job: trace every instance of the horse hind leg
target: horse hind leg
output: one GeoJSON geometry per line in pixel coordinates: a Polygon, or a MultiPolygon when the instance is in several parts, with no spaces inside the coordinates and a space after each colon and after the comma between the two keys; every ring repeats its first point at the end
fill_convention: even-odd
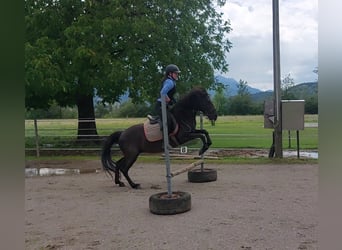
{"type": "Polygon", "coordinates": [[[134,183],[128,174],[128,172],[130,168],[135,162],[138,156],[138,154],[133,154],[128,157],[126,156],[119,161],[118,164],[119,169],[125,177],[128,182],[132,188],[137,189],[141,188],[140,187],[140,184],[136,183],[134,183]]]}
{"type": "Polygon", "coordinates": [[[125,187],[125,184],[121,181],[119,180],[121,179],[120,172],[121,171],[117,170],[115,172],[115,184],[117,184],[121,187],[125,187]]]}
{"type": "Polygon", "coordinates": [[[117,167],[115,171],[114,170],[115,176],[115,180],[114,178],[115,184],[117,184],[121,187],[125,187],[125,185],[121,180],[120,170],[120,166],[124,160],[124,158],[122,158],[116,163],[117,167]]]}
{"type": "MultiPolygon", "coordinates": [[[[120,176],[120,172],[118,167],[118,163],[114,161],[110,158],[108,159],[104,157],[102,157],[102,164],[104,169],[111,177],[114,181],[116,185],[117,184],[122,187],[126,185],[124,183],[120,181],[121,177],[120,176]],[[114,177],[113,175],[112,173],[114,173],[114,177]]],[[[120,160],[117,162],[120,162],[121,158],[120,160]]]]}

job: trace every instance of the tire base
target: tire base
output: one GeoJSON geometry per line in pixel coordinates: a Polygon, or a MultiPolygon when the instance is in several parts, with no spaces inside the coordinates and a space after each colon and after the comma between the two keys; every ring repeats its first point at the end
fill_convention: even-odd
{"type": "Polygon", "coordinates": [[[188,181],[190,182],[199,183],[216,181],[217,179],[217,171],[213,169],[204,168],[202,172],[202,169],[196,169],[189,171],[188,172],[188,181]]]}
{"type": "Polygon", "coordinates": [[[170,198],[167,192],[158,193],[151,196],[150,196],[149,200],[149,204],[150,212],[154,214],[163,215],[170,215],[182,213],[189,211],[191,208],[191,197],[190,193],[178,191],[176,192],[172,192],[171,196],[170,198]]]}

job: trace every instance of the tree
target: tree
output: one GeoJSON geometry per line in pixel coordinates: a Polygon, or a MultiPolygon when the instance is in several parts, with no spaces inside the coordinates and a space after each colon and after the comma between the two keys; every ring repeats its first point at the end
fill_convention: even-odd
{"type": "MultiPolygon", "coordinates": [[[[225,59],[225,54],[232,46],[226,35],[230,32],[230,23],[223,19],[222,13],[217,13],[213,2],[204,0],[174,1],[157,0],[151,1],[114,0],[25,0],[26,39],[25,44],[25,66],[26,108],[47,108],[54,100],[61,106],[78,106],[78,136],[97,135],[93,99],[95,94],[100,97],[104,103],[113,103],[128,90],[134,103],[154,101],[159,90],[162,70],[169,63],[176,63],[182,69],[181,82],[178,86],[180,93],[190,89],[192,85],[199,85],[209,88],[215,88],[214,71],[228,72],[228,65],[225,59]]],[[[217,1],[217,5],[224,5],[226,1],[217,1]]]]}
{"type": "Polygon", "coordinates": [[[238,85],[238,95],[243,96],[249,96],[250,94],[248,90],[248,85],[247,81],[242,81],[244,80],[240,79],[238,85]]]}
{"type": "Polygon", "coordinates": [[[223,115],[227,114],[228,108],[228,106],[227,97],[226,97],[222,88],[221,88],[217,90],[213,98],[213,103],[217,111],[218,115],[223,115]]]}
{"type": "Polygon", "coordinates": [[[317,95],[311,97],[306,100],[305,101],[305,113],[308,114],[318,114],[318,99],[317,95]]]}
{"type": "Polygon", "coordinates": [[[120,106],[119,115],[119,117],[146,117],[151,111],[152,107],[149,106],[144,103],[135,104],[135,106],[132,102],[132,100],[129,100],[125,102],[120,106]]]}
{"type": "Polygon", "coordinates": [[[239,82],[238,87],[238,91],[237,95],[230,98],[230,114],[235,115],[243,115],[250,114],[252,111],[253,107],[250,94],[248,90],[248,86],[247,82],[240,79],[239,82]]]}
{"type": "Polygon", "coordinates": [[[282,81],[281,83],[282,95],[282,99],[287,100],[295,99],[295,95],[293,93],[292,94],[290,90],[294,85],[294,80],[289,73],[282,81]]]}

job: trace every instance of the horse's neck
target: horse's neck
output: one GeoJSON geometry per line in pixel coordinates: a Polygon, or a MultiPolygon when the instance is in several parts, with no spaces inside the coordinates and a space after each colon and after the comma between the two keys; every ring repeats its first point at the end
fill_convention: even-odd
{"type": "Polygon", "coordinates": [[[185,109],[181,107],[180,108],[176,108],[172,110],[174,112],[172,112],[175,118],[178,123],[184,123],[188,125],[188,126],[195,127],[196,125],[196,111],[194,110],[185,109]]]}

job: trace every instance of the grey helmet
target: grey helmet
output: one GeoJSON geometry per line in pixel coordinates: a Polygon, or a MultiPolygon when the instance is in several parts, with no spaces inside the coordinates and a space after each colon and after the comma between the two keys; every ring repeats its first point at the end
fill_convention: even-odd
{"type": "Polygon", "coordinates": [[[167,65],[165,69],[165,73],[168,75],[169,73],[174,72],[180,73],[180,71],[177,65],[173,64],[168,64],[170,65],[167,65]]]}

